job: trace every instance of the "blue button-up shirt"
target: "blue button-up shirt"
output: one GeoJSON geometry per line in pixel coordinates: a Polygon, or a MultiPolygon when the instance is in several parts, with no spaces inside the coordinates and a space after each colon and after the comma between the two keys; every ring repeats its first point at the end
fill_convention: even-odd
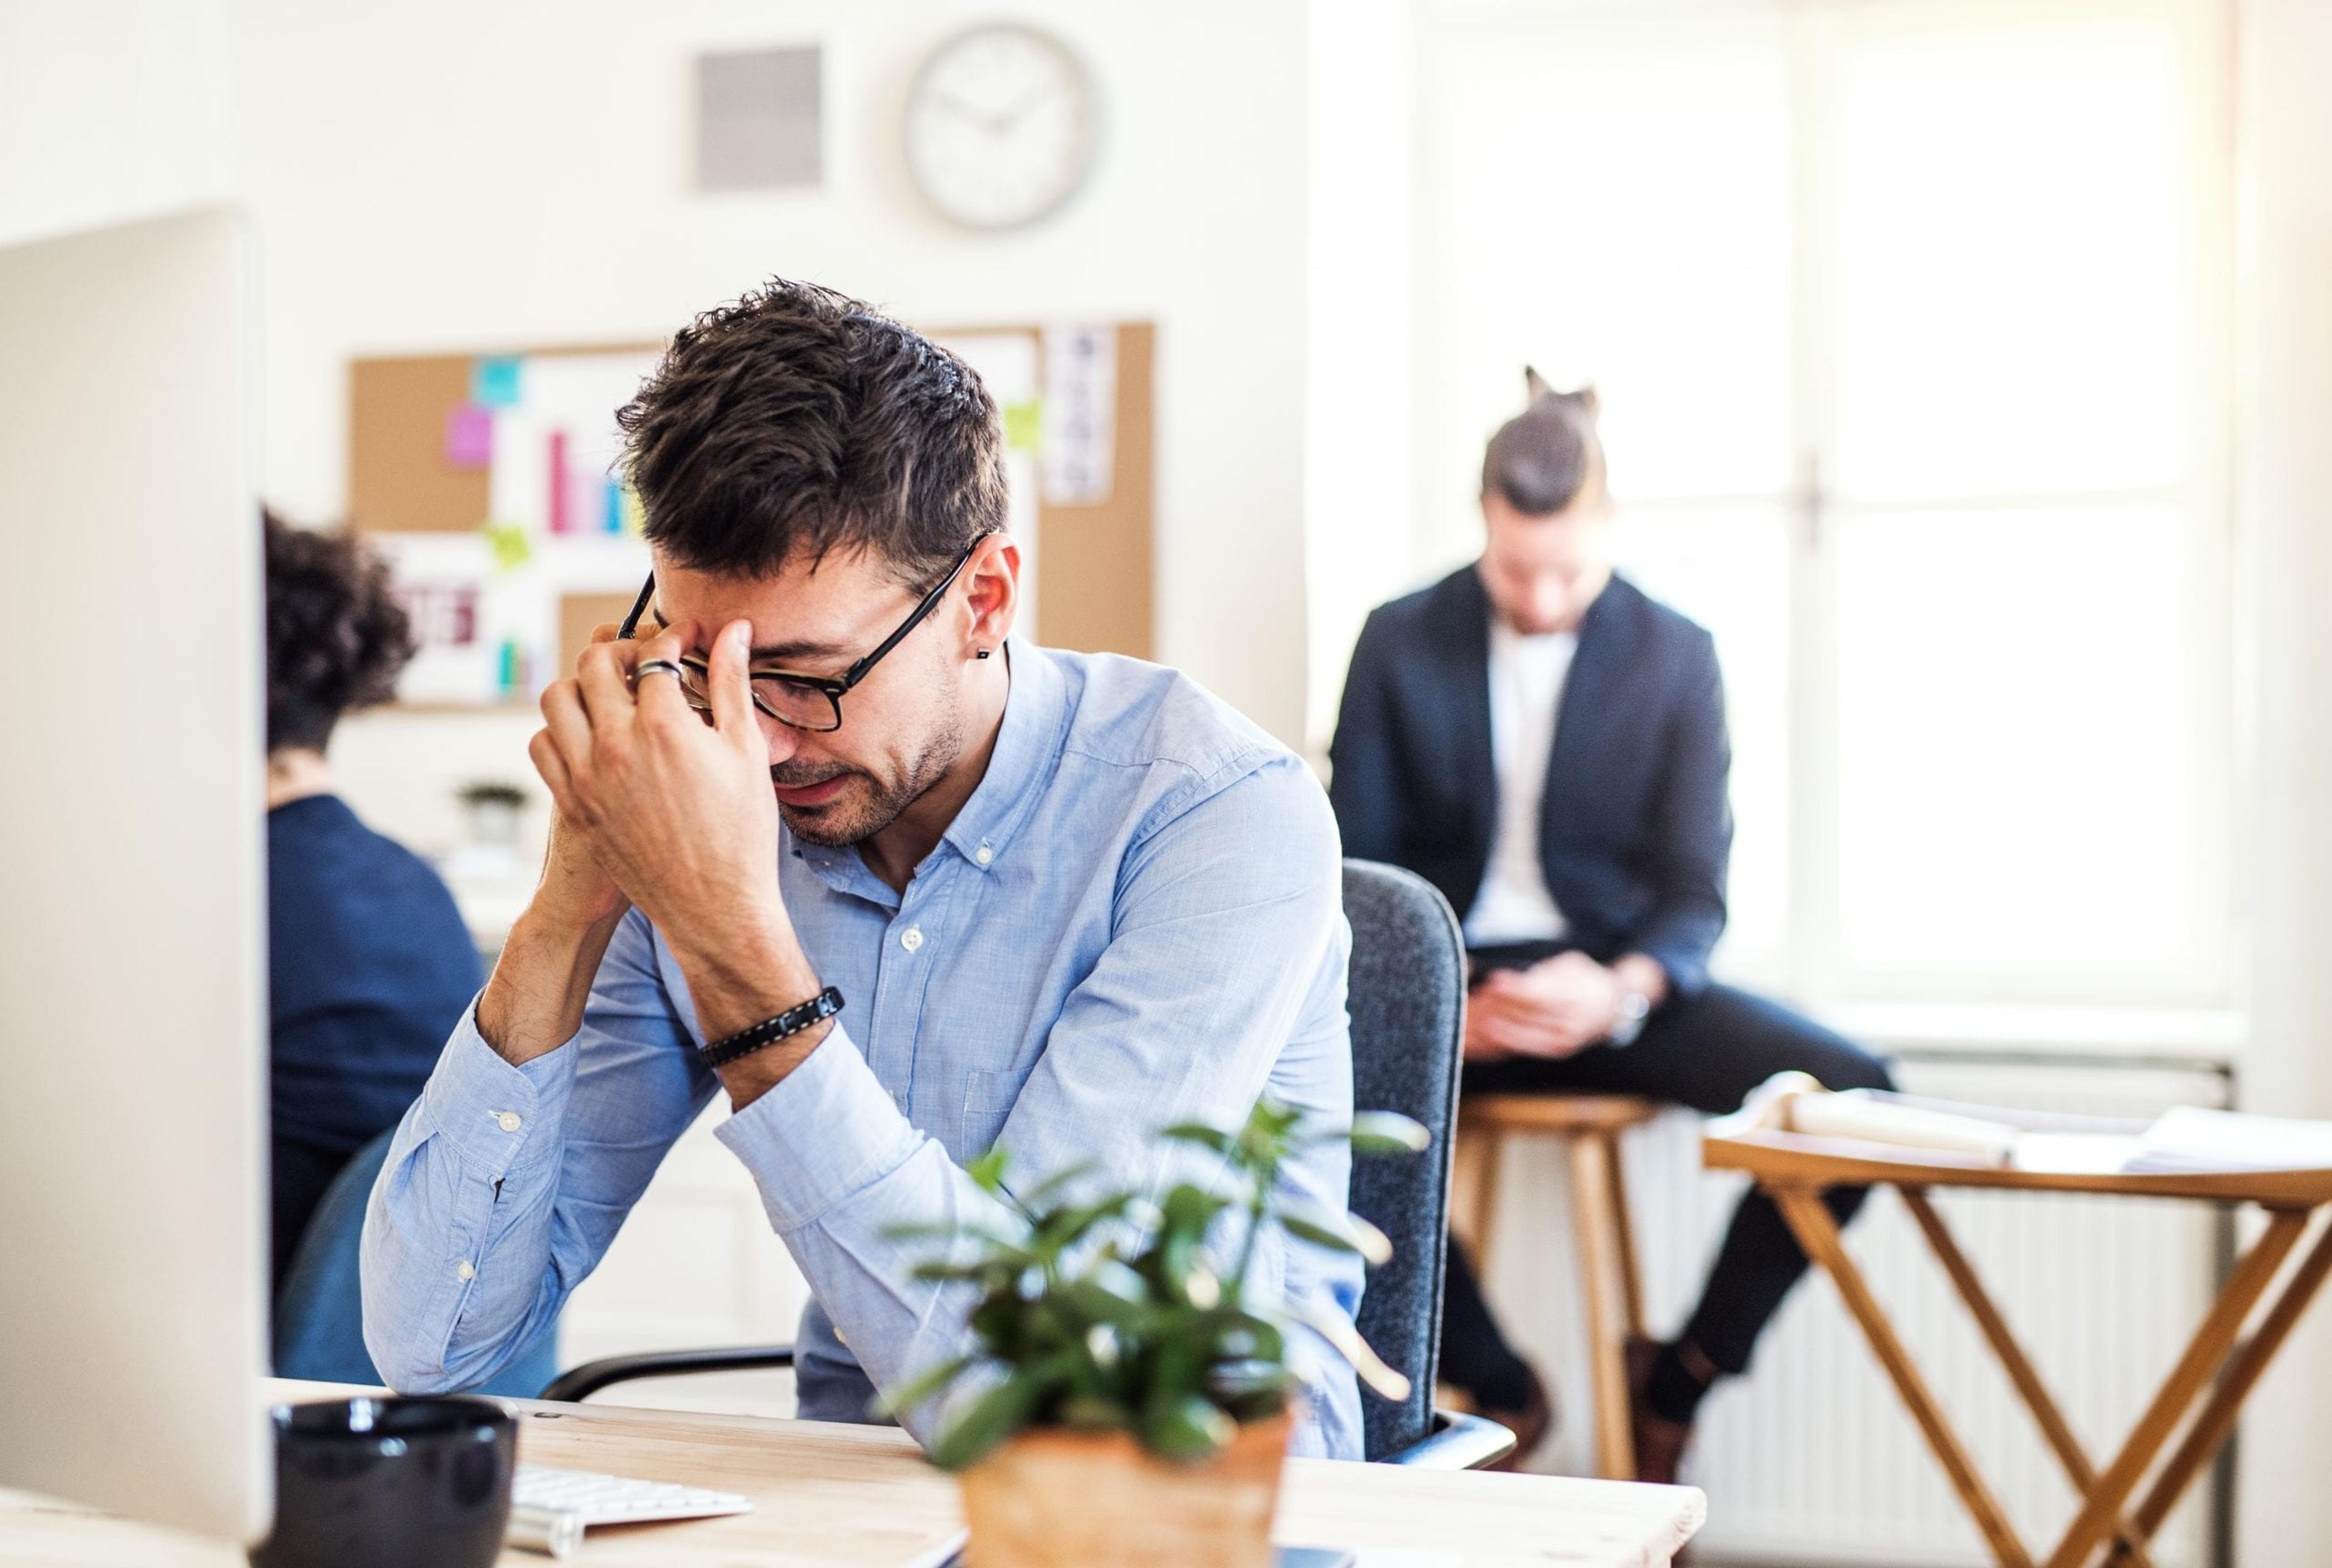
{"type": "MultiPolygon", "coordinates": [[[[812,1287],[796,1352],[800,1414],[865,1421],[872,1391],[968,1347],[964,1291],[909,1277],[927,1247],[889,1239],[893,1226],[980,1217],[992,1205],[961,1167],[999,1140],[1023,1181],[1092,1159],[1101,1178],[1154,1192],[1186,1171],[1188,1153],[1157,1143],[1155,1129],[1190,1120],[1234,1128],[1265,1091],[1338,1127],[1352,1112],[1338,836],[1325,796],[1296,757],[1176,672],[1122,658],[1056,652],[1012,641],[1008,700],[986,775],[902,894],[873,875],[856,851],[781,838],[780,892],[810,961],[849,1008],[803,1065],[717,1129],[756,1181],[770,1223],[812,1287]]],[[[491,1049],[465,1016],[397,1136],[369,1203],[362,1252],[366,1343],[390,1385],[420,1392],[475,1384],[527,1344],[597,1264],[664,1154],[719,1086],[693,1049],[703,1040],[681,970],[657,931],[634,910],[612,941],[576,1037],[517,1067],[491,1049]]],[[[1362,1290],[1358,1261],[1309,1246],[1262,1248],[1249,1281],[1351,1317],[1362,1290]]],[[[1357,1458],[1362,1450],[1356,1385],[1350,1367],[1306,1334],[1315,1364],[1297,1451],[1357,1458]]],[[[1334,1143],[1305,1150],[1282,1172],[1290,1198],[1343,1211],[1350,1155],[1334,1143]]]]}

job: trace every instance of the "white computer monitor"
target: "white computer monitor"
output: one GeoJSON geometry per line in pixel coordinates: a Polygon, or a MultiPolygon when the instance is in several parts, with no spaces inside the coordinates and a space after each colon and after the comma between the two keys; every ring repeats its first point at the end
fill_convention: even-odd
{"type": "Polygon", "coordinates": [[[230,213],[204,211],[0,249],[0,1482],[231,1540],[257,1540],[272,1518],[272,1460],[256,1383],[265,1366],[263,588],[255,468],[253,270],[247,225],[230,213]]]}

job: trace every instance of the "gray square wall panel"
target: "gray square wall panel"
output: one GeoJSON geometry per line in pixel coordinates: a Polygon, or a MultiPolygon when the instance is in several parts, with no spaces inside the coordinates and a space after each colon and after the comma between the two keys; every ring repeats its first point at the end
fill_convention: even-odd
{"type": "Polygon", "coordinates": [[[697,56],[698,186],[704,190],[780,189],[817,186],[822,176],[820,48],[808,45],[748,52],[709,53],[697,56]]]}

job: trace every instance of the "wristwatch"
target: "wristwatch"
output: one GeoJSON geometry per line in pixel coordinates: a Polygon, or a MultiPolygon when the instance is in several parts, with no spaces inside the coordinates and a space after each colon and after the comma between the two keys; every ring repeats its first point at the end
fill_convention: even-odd
{"type": "Polygon", "coordinates": [[[1633,1044],[1639,1036],[1651,1009],[1650,999],[1642,992],[1632,989],[1622,989],[1615,1005],[1615,1021],[1606,1035],[1604,1043],[1614,1047],[1624,1047],[1633,1044]]]}

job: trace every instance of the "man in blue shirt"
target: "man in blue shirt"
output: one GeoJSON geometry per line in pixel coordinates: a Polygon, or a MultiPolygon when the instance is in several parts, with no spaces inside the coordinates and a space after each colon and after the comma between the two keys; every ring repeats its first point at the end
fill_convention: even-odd
{"type": "MultiPolygon", "coordinates": [[[[364,1248],[367,1343],[391,1384],[413,1391],[470,1385],[524,1345],[596,1264],[671,1143],[719,1089],[733,1110],[718,1134],[754,1176],[771,1223],[813,1288],[797,1346],[800,1413],[865,1420],[871,1393],[965,1346],[965,1296],[909,1276],[918,1248],[889,1238],[900,1223],[978,1219],[991,1204],[961,1167],[999,1140],[1027,1178],[1091,1159],[1101,1177],[1155,1190],[1169,1175],[1154,1129],[1183,1120],[1235,1125],[1263,1092],[1337,1125],[1352,1113],[1337,831],[1324,796],[1295,757],[1180,675],[1140,662],[1045,650],[1013,636],[1020,553],[1006,533],[1000,421],[989,395],[952,356],[852,300],[779,282],[686,328],[622,420],[655,569],[637,639],[595,643],[572,679],[550,687],[531,752],[559,812],[540,886],[394,1144],[368,1210],[364,1248]]],[[[1319,1343],[1298,1451],[1357,1458],[1362,1430],[1352,1369],[1319,1343]]],[[[1266,1246],[1264,1285],[1349,1318],[1362,1284],[1352,1260],[1266,1246]]],[[[1282,1174],[1296,1197],[1343,1209],[1349,1155],[1333,1143],[1306,1150],[1282,1174]]]]}

